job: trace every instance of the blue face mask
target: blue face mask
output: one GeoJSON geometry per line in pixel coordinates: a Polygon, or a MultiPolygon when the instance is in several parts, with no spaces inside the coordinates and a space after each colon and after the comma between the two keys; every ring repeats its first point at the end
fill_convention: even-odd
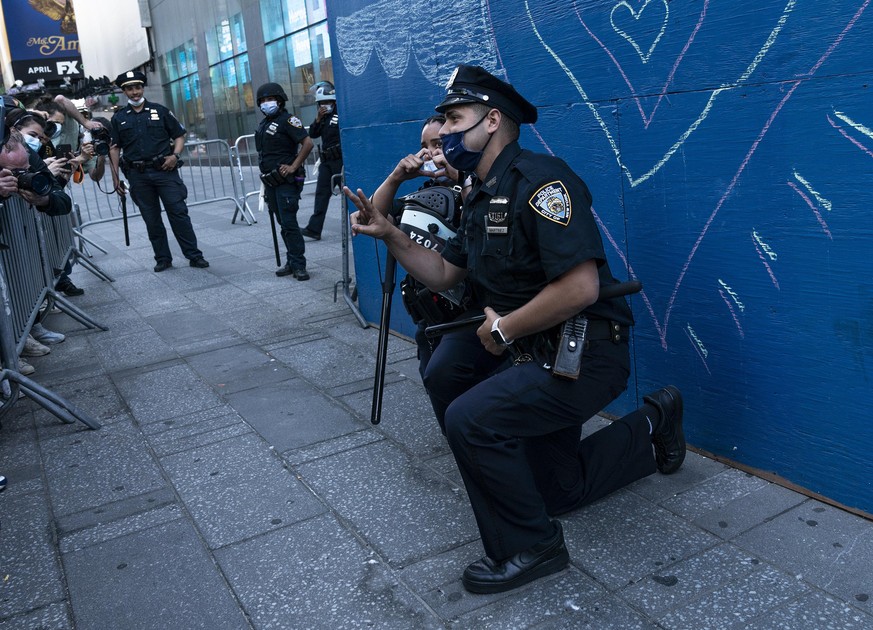
{"type": "Polygon", "coordinates": [[[261,104],[260,108],[263,113],[268,116],[275,114],[279,110],[279,106],[277,102],[273,101],[268,101],[261,104]]]}
{"type": "MultiPolygon", "coordinates": [[[[465,130],[448,134],[441,137],[443,154],[449,164],[458,171],[469,172],[474,171],[481,159],[485,148],[479,151],[472,151],[466,148],[463,141],[464,135],[469,131],[473,129],[483,122],[487,116],[487,113],[481,120],[465,130]]],[[[486,146],[493,136],[489,136],[486,146]]]]}
{"type": "Polygon", "coordinates": [[[35,137],[27,135],[24,135],[24,140],[29,147],[34,152],[38,153],[42,145],[39,139],[35,137]]]}

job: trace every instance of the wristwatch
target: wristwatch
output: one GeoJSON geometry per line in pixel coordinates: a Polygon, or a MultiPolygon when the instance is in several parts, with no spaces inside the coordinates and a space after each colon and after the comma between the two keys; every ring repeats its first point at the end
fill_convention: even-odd
{"type": "Polygon", "coordinates": [[[493,339],[498,345],[506,347],[512,344],[513,340],[507,339],[499,327],[499,322],[501,318],[499,316],[492,324],[491,331],[491,335],[493,339]]]}
{"type": "Polygon", "coordinates": [[[177,160],[181,159],[181,153],[173,153],[173,155],[177,160]]]}

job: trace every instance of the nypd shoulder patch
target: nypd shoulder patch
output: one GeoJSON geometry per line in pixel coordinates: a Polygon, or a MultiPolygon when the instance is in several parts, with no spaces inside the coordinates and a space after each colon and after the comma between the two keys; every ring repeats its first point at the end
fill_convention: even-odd
{"type": "Polygon", "coordinates": [[[547,184],[538,189],[529,200],[530,206],[538,213],[545,218],[565,226],[569,224],[572,210],[570,196],[564,184],[559,180],[547,184]]]}
{"type": "Polygon", "coordinates": [[[299,128],[303,126],[301,121],[298,117],[294,116],[290,116],[292,117],[289,117],[288,122],[291,126],[299,128]]]}

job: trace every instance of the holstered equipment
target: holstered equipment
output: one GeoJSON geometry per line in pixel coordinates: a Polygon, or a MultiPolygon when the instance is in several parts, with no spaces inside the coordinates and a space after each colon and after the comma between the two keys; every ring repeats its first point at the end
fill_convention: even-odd
{"type": "Polygon", "coordinates": [[[274,169],[267,173],[261,173],[260,176],[261,181],[267,186],[274,187],[287,183],[285,177],[281,175],[277,169],[274,169]]]}
{"type": "Polygon", "coordinates": [[[341,145],[337,144],[329,147],[322,147],[320,150],[320,156],[323,161],[333,161],[342,159],[342,154],[341,145]]]}

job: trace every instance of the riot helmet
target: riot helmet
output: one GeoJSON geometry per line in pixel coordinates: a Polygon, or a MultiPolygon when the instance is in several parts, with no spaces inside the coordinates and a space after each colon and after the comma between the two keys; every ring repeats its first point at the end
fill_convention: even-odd
{"type": "Polygon", "coordinates": [[[322,85],[316,88],[315,95],[315,102],[320,103],[327,101],[336,101],[336,93],[334,87],[329,85],[322,85]]]}
{"type": "Polygon", "coordinates": [[[262,100],[268,97],[273,97],[278,99],[281,105],[283,105],[287,102],[288,98],[282,86],[277,83],[269,82],[260,86],[257,91],[256,97],[256,101],[259,106],[262,100]]]}

